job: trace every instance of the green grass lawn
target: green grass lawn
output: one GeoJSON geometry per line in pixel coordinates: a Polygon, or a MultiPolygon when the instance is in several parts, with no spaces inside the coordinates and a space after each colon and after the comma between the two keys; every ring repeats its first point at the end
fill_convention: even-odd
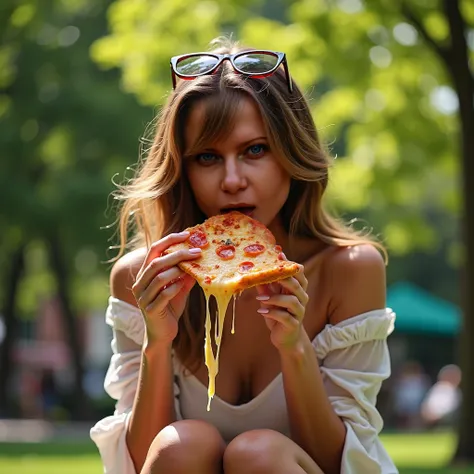
{"type": "MultiPolygon", "coordinates": [[[[94,445],[90,442],[81,442],[76,444],[66,443],[24,444],[0,444],[0,473],[5,474],[101,474],[102,470],[99,458],[94,445]]],[[[384,443],[400,470],[400,474],[474,474],[474,467],[464,469],[442,468],[450,458],[455,442],[454,436],[448,433],[438,433],[434,434],[387,434],[382,437],[384,443]]]]}

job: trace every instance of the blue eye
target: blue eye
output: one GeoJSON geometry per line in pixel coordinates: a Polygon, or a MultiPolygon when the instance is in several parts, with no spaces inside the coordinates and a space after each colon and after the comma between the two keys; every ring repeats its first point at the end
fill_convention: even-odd
{"type": "Polygon", "coordinates": [[[202,153],[196,156],[195,158],[198,163],[205,165],[212,164],[217,158],[215,154],[207,152],[208,153],[202,153]]]}
{"type": "Polygon", "coordinates": [[[247,149],[247,153],[249,154],[251,158],[259,158],[263,156],[268,149],[269,148],[265,145],[261,144],[256,144],[251,146],[247,149]]]}

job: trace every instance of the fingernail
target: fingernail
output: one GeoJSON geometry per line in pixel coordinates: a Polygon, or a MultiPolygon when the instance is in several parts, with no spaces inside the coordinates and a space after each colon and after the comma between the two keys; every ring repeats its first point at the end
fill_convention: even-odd
{"type": "Polygon", "coordinates": [[[259,295],[261,296],[257,296],[256,299],[260,301],[265,301],[270,299],[270,297],[266,295],[259,295]]]}
{"type": "Polygon", "coordinates": [[[185,236],[189,235],[189,231],[183,231],[177,234],[180,236],[185,236]]]}
{"type": "Polygon", "coordinates": [[[265,308],[260,308],[256,311],[262,314],[264,314],[269,313],[269,309],[265,308]]]}
{"type": "Polygon", "coordinates": [[[201,248],[193,248],[189,249],[189,251],[191,254],[200,254],[202,252],[201,248]]]}

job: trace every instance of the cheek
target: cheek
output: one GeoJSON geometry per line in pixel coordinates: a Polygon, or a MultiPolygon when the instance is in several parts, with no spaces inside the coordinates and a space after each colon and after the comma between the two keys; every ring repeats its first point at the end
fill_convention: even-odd
{"type": "Polygon", "coordinates": [[[290,189],[290,184],[291,180],[289,175],[283,168],[276,164],[273,164],[272,168],[266,170],[265,174],[265,178],[263,182],[266,184],[266,193],[271,197],[280,198],[285,201],[290,189]]]}
{"type": "Polygon", "coordinates": [[[190,186],[194,194],[196,194],[196,190],[200,187],[198,186],[199,180],[199,174],[194,171],[193,167],[188,166],[185,170],[186,176],[188,180],[190,186]]]}
{"type": "Polygon", "coordinates": [[[209,196],[215,195],[215,187],[213,183],[214,180],[212,174],[213,173],[205,172],[202,171],[204,170],[191,166],[186,169],[186,173],[190,187],[197,202],[201,203],[205,202],[209,200],[209,196]]]}

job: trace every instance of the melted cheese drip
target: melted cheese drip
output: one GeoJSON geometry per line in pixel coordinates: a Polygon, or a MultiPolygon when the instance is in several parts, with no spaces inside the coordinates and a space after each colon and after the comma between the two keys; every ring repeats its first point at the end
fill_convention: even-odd
{"type": "MultiPolygon", "coordinates": [[[[205,363],[208,369],[209,378],[208,391],[208,398],[207,411],[210,411],[210,407],[211,401],[215,393],[215,380],[218,373],[219,363],[219,356],[223,331],[226,312],[233,294],[230,289],[219,286],[214,286],[211,288],[203,288],[206,300],[205,340],[205,345],[204,349],[205,355],[205,363]],[[215,297],[217,304],[217,311],[215,325],[215,332],[214,332],[216,348],[216,355],[213,351],[211,337],[211,322],[209,305],[209,301],[211,296],[215,297]]],[[[233,320],[235,317],[235,297],[234,299],[233,311],[234,311],[233,320]]],[[[234,332],[234,324],[232,330],[234,332]]]]}
{"type": "Polygon", "coordinates": [[[237,295],[234,294],[233,303],[233,307],[232,311],[233,311],[232,319],[232,323],[231,334],[235,334],[235,315],[236,303],[237,295]]]}

